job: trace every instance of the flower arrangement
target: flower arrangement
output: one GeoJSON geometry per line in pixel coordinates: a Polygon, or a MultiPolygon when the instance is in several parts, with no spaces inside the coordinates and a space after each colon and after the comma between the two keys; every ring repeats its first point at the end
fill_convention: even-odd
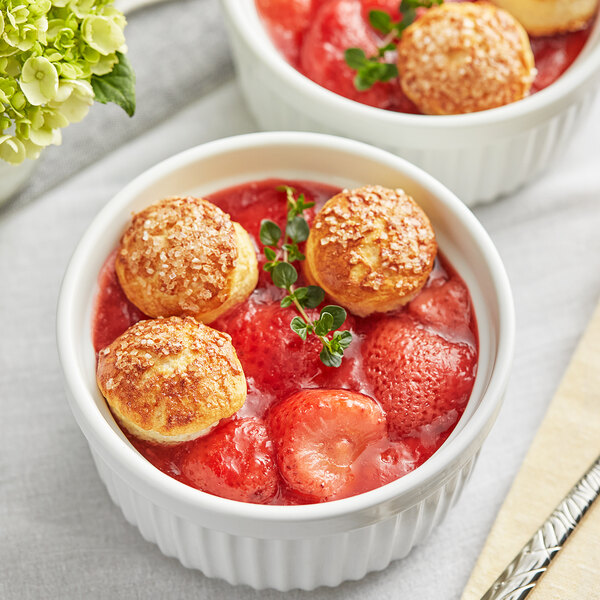
{"type": "Polygon", "coordinates": [[[126,20],[122,13],[112,6],[112,0],[0,0],[0,159],[17,165],[27,158],[37,158],[44,147],[61,142],[61,129],[69,124],[83,119],[94,101],[104,103],[113,102],[119,105],[131,116],[135,110],[135,76],[125,55],[126,49],[124,31],[126,20]]]}

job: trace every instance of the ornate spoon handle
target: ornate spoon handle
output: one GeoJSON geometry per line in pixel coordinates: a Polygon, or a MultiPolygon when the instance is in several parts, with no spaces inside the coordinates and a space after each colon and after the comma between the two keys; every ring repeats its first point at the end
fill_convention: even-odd
{"type": "Polygon", "coordinates": [[[592,466],[555,509],[550,516],[537,531],[480,600],[523,600],[535,586],[553,558],[561,549],[566,540],[600,493],[600,455],[592,466]]]}

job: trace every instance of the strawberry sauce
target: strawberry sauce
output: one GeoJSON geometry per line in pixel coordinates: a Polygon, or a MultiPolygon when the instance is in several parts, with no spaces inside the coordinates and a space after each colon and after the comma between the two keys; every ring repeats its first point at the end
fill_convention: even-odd
{"type": "MultiPolygon", "coordinates": [[[[443,256],[438,254],[434,268],[422,292],[409,305],[393,313],[362,318],[349,314],[341,329],[350,329],[354,339],[339,368],[326,367],[319,359],[320,343],[313,335],[304,341],[288,326],[296,313],[294,307],[282,308],[278,305],[285,292],[272,285],[269,274],[262,270],[265,260],[258,234],[261,220],[268,218],[284,228],[287,216],[286,196],[275,188],[285,183],[317,204],[304,213],[309,223],[322,205],[340,189],[315,182],[270,180],[247,183],[206,196],[248,231],[256,248],[260,272],[259,284],[248,299],[209,325],[230,334],[248,383],[247,401],[234,417],[223,420],[210,434],[194,441],[171,446],[154,445],[126,434],[138,452],[163,472],[191,486],[221,496],[243,501],[276,504],[311,503],[351,496],[384,485],[415,469],[432,455],[449,436],[463,412],[474,383],[478,348],[476,323],[466,285],[443,256]],[[297,465],[305,463],[288,459],[298,448],[303,452],[315,443],[330,461],[318,466],[345,483],[338,492],[327,495],[310,486],[310,476],[297,465]],[[276,460],[275,452],[285,448],[287,460],[297,470],[291,478],[281,471],[284,459],[276,460]],[[356,432],[349,440],[334,440],[336,430],[356,432]],[[335,416],[333,424],[322,417],[324,408],[335,416]],[[345,403],[336,404],[335,397],[342,395],[345,403]],[[337,405],[346,407],[336,416],[337,405]],[[299,481],[294,490],[288,482],[299,481]],[[318,390],[348,390],[327,393],[318,390]],[[367,441],[356,447],[356,439],[367,441]],[[369,413],[371,421],[359,416],[369,413]]],[[[127,300],[115,274],[115,251],[108,257],[100,273],[92,329],[96,353],[145,316],[127,300]]],[[[310,316],[318,316],[318,309],[308,309],[310,316]]],[[[300,277],[297,285],[304,284],[299,262],[300,277]]],[[[326,297],[324,305],[336,302],[326,297]]]]}
{"type": "MultiPolygon", "coordinates": [[[[316,83],[335,93],[364,104],[398,112],[419,113],[418,109],[403,93],[397,80],[378,82],[368,91],[356,91],[353,82],[355,74],[345,63],[344,52],[347,48],[356,47],[363,49],[368,56],[374,55],[383,38],[369,24],[368,15],[370,10],[381,10],[386,12],[395,20],[399,19],[398,0],[256,0],[257,9],[274,44],[293,67],[316,83]]],[[[538,92],[556,81],[576,59],[591,34],[591,23],[580,31],[560,35],[530,38],[537,74],[530,93],[538,92]]],[[[387,59],[396,60],[391,52],[387,59]]]]}

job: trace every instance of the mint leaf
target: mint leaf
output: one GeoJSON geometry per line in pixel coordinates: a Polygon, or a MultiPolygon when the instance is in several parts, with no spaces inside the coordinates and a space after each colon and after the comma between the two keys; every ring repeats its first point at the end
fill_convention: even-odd
{"type": "Polygon", "coordinates": [[[352,332],[345,330],[347,331],[337,331],[334,333],[333,340],[337,342],[342,350],[343,350],[349,347],[352,341],[352,332]]]}
{"type": "Polygon", "coordinates": [[[309,327],[307,323],[301,318],[296,315],[292,320],[290,324],[291,329],[300,336],[302,340],[306,340],[308,333],[309,327]]]}
{"type": "Polygon", "coordinates": [[[358,48],[350,48],[345,51],[344,56],[345,61],[348,66],[352,69],[357,70],[361,68],[368,62],[365,53],[362,49],[358,48]]]}
{"type": "Polygon", "coordinates": [[[320,354],[320,358],[323,363],[327,366],[334,367],[340,367],[342,360],[342,355],[337,352],[333,352],[326,346],[324,346],[320,354]]]}
{"type": "Polygon", "coordinates": [[[276,259],[276,251],[271,248],[267,246],[266,245],[263,249],[265,256],[268,260],[272,261],[276,259]]]}
{"type": "Polygon", "coordinates": [[[297,271],[291,264],[284,262],[280,262],[273,268],[271,275],[274,285],[280,288],[286,289],[294,284],[298,277],[297,271]]]}
{"type": "Polygon", "coordinates": [[[293,298],[294,298],[293,294],[289,294],[291,295],[286,296],[281,300],[280,305],[282,308],[286,308],[292,305],[293,303],[293,298]]]}
{"type": "Polygon", "coordinates": [[[384,11],[376,10],[371,10],[368,15],[371,26],[375,29],[386,35],[392,31],[393,27],[390,15],[384,11]]]}
{"type": "Polygon", "coordinates": [[[333,326],[334,321],[333,316],[328,313],[322,313],[321,317],[315,322],[315,331],[316,335],[320,336],[324,336],[335,328],[333,326]]]}
{"type": "Polygon", "coordinates": [[[296,243],[306,241],[309,235],[309,227],[305,219],[301,216],[295,216],[292,220],[287,222],[286,232],[289,237],[296,243]]]}
{"type": "Polygon", "coordinates": [[[328,314],[331,318],[332,326],[330,327],[329,331],[337,329],[343,324],[345,320],[347,315],[346,311],[342,307],[335,305],[328,305],[323,308],[320,313],[321,320],[328,314]]]}
{"type": "Polygon", "coordinates": [[[266,219],[261,221],[259,233],[259,237],[261,242],[265,245],[272,246],[276,245],[281,237],[281,230],[277,224],[272,221],[266,219]]]}
{"type": "Polygon", "coordinates": [[[135,88],[135,74],[127,58],[124,54],[117,52],[118,62],[113,68],[112,71],[101,76],[93,75],[91,81],[96,101],[105,104],[111,102],[116,104],[125,110],[130,117],[134,115],[136,107],[135,88]]]}
{"type": "Polygon", "coordinates": [[[324,301],[325,294],[324,290],[320,287],[311,285],[307,287],[307,294],[305,299],[303,305],[310,308],[315,308],[324,301]]]}

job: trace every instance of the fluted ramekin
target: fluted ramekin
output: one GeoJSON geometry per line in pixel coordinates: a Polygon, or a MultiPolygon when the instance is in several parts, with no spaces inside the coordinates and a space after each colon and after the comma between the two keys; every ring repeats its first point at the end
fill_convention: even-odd
{"type": "Polygon", "coordinates": [[[289,65],[272,43],[257,13],[254,0],[222,0],[238,75],[245,98],[260,127],[267,130],[298,130],[337,134],[369,143],[393,152],[427,171],[453,191],[469,206],[491,201],[516,189],[538,175],[556,159],[567,144],[577,126],[589,111],[600,85],[600,19],[598,19],[590,39],[575,63],[551,86],[519,102],[492,110],[457,116],[429,116],[398,113],[375,108],[346,99],[314,83],[289,65]]]}
{"type": "Polygon", "coordinates": [[[513,348],[514,318],[510,287],[500,259],[488,235],[470,211],[452,193],[426,173],[390,153],[347,139],[308,133],[263,133],[230,138],[200,146],[164,161],[136,179],[106,205],[87,230],[74,253],[64,279],[59,302],[57,331],[59,352],[71,409],[89,444],[97,469],[115,503],[120,506],[127,520],[138,527],[145,538],[158,544],[162,552],[209,575],[258,588],[307,589],[363,577],[369,571],[385,568],[390,561],[404,556],[438,524],[458,497],[498,411],[508,377],[513,348]],[[270,177],[314,180],[335,185],[352,187],[369,183],[403,188],[417,199],[433,222],[441,249],[456,268],[470,289],[478,322],[480,341],[478,371],[473,392],[464,414],[448,441],[423,465],[397,481],[367,493],[334,502],[302,506],[261,506],[223,499],[188,487],[157,470],[130,445],[110,414],[95,382],[95,358],[91,337],[92,304],[97,290],[97,276],[106,257],[115,247],[133,212],[167,195],[206,194],[238,183],[270,177]]]}

